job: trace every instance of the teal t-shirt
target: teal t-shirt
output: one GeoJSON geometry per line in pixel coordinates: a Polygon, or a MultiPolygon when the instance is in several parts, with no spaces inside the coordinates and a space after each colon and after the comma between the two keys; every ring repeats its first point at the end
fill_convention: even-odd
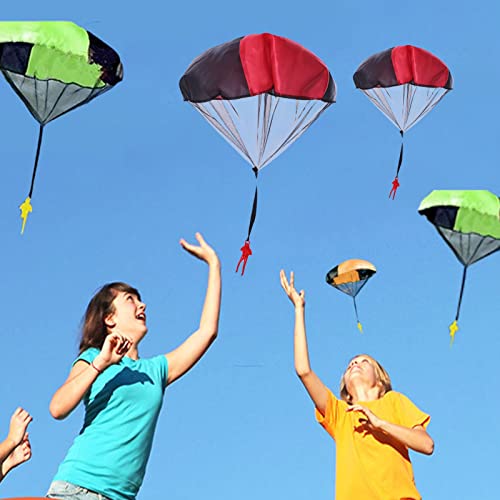
{"type": "MultiPolygon", "coordinates": [[[[168,365],[166,357],[162,355],[149,359],[132,360],[126,356],[117,364],[111,366],[98,376],[84,397],[85,415],[83,427],[59,468],[54,480],[63,480],[102,494],[113,500],[133,500],[136,496],[143,480],[167,381],[168,365]]],[[[88,348],[75,361],[83,360],[90,363],[100,352],[97,348],[88,348]]]]}

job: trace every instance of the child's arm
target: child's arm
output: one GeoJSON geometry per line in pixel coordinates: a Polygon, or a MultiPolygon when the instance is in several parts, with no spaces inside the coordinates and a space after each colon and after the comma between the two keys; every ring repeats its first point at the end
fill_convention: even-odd
{"type": "Polygon", "coordinates": [[[167,383],[171,383],[179,378],[195,365],[205,353],[217,336],[221,301],[221,278],[220,263],[216,252],[208,245],[200,234],[195,234],[200,246],[192,245],[182,239],[181,244],[184,249],[196,257],[206,262],[209,267],[207,290],[198,330],[194,333],[178,347],[166,355],[168,363],[168,374],[167,383]]]}
{"type": "Polygon", "coordinates": [[[11,418],[8,437],[0,444],[0,483],[4,477],[11,468],[4,467],[4,463],[9,457],[13,451],[27,439],[27,437],[25,438],[27,428],[32,419],[31,415],[25,410],[21,408],[17,408],[11,418]]]}
{"type": "Polygon", "coordinates": [[[374,430],[378,430],[395,439],[406,447],[415,451],[429,455],[433,454],[434,446],[434,442],[423,426],[419,425],[409,428],[402,426],[380,419],[370,410],[360,405],[355,404],[349,407],[346,411],[357,411],[364,414],[366,420],[365,425],[374,430]]]}
{"type": "Polygon", "coordinates": [[[61,387],[55,393],[50,403],[49,410],[52,416],[57,419],[64,419],[75,409],[98,376],[108,367],[119,362],[127,352],[131,345],[131,340],[117,333],[110,333],[106,337],[101,351],[90,364],[86,361],[82,360],[77,361],[73,366],[67,379],[61,387]]]}
{"type": "Polygon", "coordinates": [[[295,368],[296,372],[318,410],[325,416],[326,407],[328,398],[328,389],[310,367],[305,324],[305,293],[303,289],[299,294],[294,287],[294,272],[290,273],[290,284],[283,270],[280,273],[281,284],[294,306],[295,310],[294,345],[294,352],[295,368]]]}

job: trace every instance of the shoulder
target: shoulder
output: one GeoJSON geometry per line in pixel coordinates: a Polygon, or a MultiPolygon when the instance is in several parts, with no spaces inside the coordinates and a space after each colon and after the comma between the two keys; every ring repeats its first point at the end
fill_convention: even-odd
{"type": "Polygon", "coordinates": [[[91,363],[99,353],[99,349],[92,347],[91,347],[80,353],[74,361],[73,364],[74,365],[79,361],[83,361],[89,363],[91,363]]]}
{"type": "Polygon", "coordinates": [[[162,354],[149,358],[141,358],[140,360],[141,368],[150,373],[156,375],[161,381],[165,386],[168,374],[168,361],[166,356],[162,354]]]}

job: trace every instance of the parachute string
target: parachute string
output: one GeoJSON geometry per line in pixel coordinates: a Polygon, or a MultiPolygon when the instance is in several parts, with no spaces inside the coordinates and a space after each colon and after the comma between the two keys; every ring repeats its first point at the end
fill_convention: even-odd
{"type": "MultiPolygon", "coordinates": [[[[43,122],[46,123],[50,120],[50,117],[52,114],[56,109],[63,95],[66,91],[68,87],[69,86],[64,86],[62,90],[57,98],[54,102],[51,108],[49,113],[44,115],[44,119],[43,122]]],[[[48,92],[47,90],[46,95],[47,98],[45,104],[45,109],[47,108],[48,98],[48,92]]],[[[48,88],[48,84],[47,82],[47,86],[48,88]]]]}
{"type": "Polygon", "coordinates": [[[360,332],[363,333],[363,331],[361,323],[360,324],[358,313],[356,301],[356,297],[354,295],[353,297],[353,301],[355,312],[356,319],[357,323],[357,326],[360,332]]]}
{"type": "Polygon", "coordinates": [[[389,194],[389,198],[393,197],[392,198],[394,201],[397,191],[397,190],[400,185],[399,180],[398,178],[400,169],[403,161],[404,143],[404,132],[401,128],[400,130],[401,140],[401,144],[399,158],[395,177],[393,181],[392,182],[392,186],[391,190],[389,194]]]}
{"type": "MultiPolygon", "coordinates": [[[[471,256],[470,256],[468,264],[471,262],[475,261],[476,254],[477,254],[479,250],[482,245],[486,240],[485,238],[482,238],[479,243],[474,250],[471,256]]],[[[470,239],[472,238],[472,234],[469,234],[469,248],[470,246],[470,239]]]]}
{"type": "Polygon", "coordinates": [[[400,152],[397,169],[396,173],[396,177],[398,177],[400,169],[402,164],[403,158],[404,138],[404,134],[403,130],[400,130],[401,140],[401,145],[400,152]]]}
{"type": "Polygon", "coordinates": [[[306,121],[311,113],[315,108],[315,104],[305,106],[300,116],[300,122],[296,124],[281,145],[271,154],[267,158],[261,166],[261,168],[269,163],[285,149],[305,132],[332,103],[327,103],[317,111],[313,115],[308,121],[306,121]]]}
{"type": "Polygon", "coordinates": [[[35,178],[37,170],[38,164],[41,148],[43,135],[44,125],[40,124],[39,130],[39,134],[37,147],[35,159],[33,172],[32,175],[31,184],[28,197],[31,198],[33,193],[35,178]]]}
{"type": "MultiPolygon", "coordinates": [[[[245,270],[246,266],[249,256],[252,255],[252,251],[250,247],[250,237],[251,233],[256,217],[257,207],[258,189],[256,184],[255,190],[254,197],[248,231],[247,237],[243,246],[240,250],[241,250],[242,254],[237,264],[236,271],[237,273],[241,264],[243,264],[241,274],[243,277],[245,270]]],[[[257,182],[259,169],[254,166],[253,171],[257,182]]]]}
{"type": "Polygon", "coordinates": [[[468,265],[464,265],[464,269],[463,273],[461,286],[458,305],[455,319],[449,327],[450,339],[450,348],[453,344],[456,332],[459,330],[458,323],[461,305],[464,289],[466,277],[467,269],[468,265]]]}
{"type": "Polygon", "coordinates": [[[464,289],[466,277],[467,269],[468,265],[465,265],[464,268],[462,279],[461,287],[459,296],[459,300],[456,314],[455,321],[458,321],[460,312],[461,305],[464,289]]]}
{"type": "MultiPolygon", "coordinates": [[[[250,236],[256,217],[257,208],[258,188],[256,184],[255,190],[254,197],[251,214],[246,242],[250,240],[250,236]]],[[[258,169],[254,166],[253,171],[257,182],[258,176],[258,169]]]]}

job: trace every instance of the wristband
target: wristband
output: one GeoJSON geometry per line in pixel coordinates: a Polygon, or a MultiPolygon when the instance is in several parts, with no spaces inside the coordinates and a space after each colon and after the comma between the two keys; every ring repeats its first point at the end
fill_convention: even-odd
{"type": "Polygon", "coordinates": [[[97,374],[102,374],[102,370],[98,369],[94,364],[93,361],[89,364],[99,373],[97,374]]]}

